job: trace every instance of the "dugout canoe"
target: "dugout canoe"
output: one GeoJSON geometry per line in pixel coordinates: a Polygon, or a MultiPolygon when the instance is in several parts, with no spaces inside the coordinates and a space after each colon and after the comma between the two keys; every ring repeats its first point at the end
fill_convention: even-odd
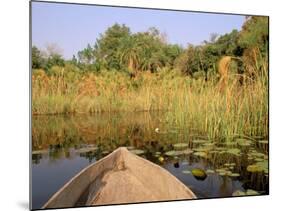
{"type": "Polygon", "coordinates": [[[130,152],[124,147],[120,147],[110,154],[84,169],[75,176],[50,198],[46,204],[41,208],[55,208],[83,206],[131,203],[158,201],[180,200],[185,199],[192,199],[196,198],[195,194],[187,187],[175,177],[166,170],[159,166],[149,161],[130,152]]]}

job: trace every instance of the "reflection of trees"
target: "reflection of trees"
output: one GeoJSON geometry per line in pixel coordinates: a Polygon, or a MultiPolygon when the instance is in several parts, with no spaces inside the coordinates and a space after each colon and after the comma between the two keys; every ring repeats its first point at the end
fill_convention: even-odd
{"type": "MultiPolygon", "coordinates": [[[[48,149],[51,160],[55,160],[63,158],[70,158],[72,150],[88,147],[90,145],[97,146],[98,150],[90,152],[79,153],[80,156],[92,162],[100,159],[120,146],[133,146],[146,152],[143,156],[156,163],[163,165],[154,154],[159,151],[163,157],[166,151],[173,150],[173,143],[178,142],[185,142],[193,138],[201,138],[188,133],[192,130],[179,128],[176,133],[169,133],[172,127],[167,123],[162,123],[166,116],[160,113],[132,113],[128,114],[114,113],[107,114],[93,115],[65,116],[47,116],[33,117],[32,134],[32,146],[33,150],[41,150],[48,149]],[[161,133],[156,133],[154,128],[160,128],[161,133]]],[[[268,188],[268,178],[262,174],[254,176],[246,170],[247,165],[251,164],[247,157],[247,151],[244,151],[242,156],[236,156],[226,153],[218,154],[220,153],[209,154],[207,159],[194,156],[178,156],[188,161],[191,165],[196,163],[209,168],[216,169],[223,168],[225,163],[236,163],[232,172],[239,172],[241,176],[239,179],[246,178],[244,182],[247,189],[263,190],[268,188]]],[[[254,147],[263,152],[267,152],[268,145],[258,144],[254,147]]],[[[32,155],[32,163],[39,163],[43,155],[32,155]]],[[[169,158],[165,157],[165,162],[174,162],[173,158],[169,158]]],[[[198,147],[190,142],[189,148],[194,148],[198,147]]]]}
{"type": "Polygon", "coordinates": [[[42,159],[42,154],[32,154],[32,163],[35,164],[39,164],[41,159],[42,159]]]}
{"type": "Polygon", "coordinates": [[[96,158],[96,153],[92,152],[86,152],[84,153],[80,153],[79,156],[82,157],[83,157],[89,160],[89,164],[90,163],[96,158]]]}

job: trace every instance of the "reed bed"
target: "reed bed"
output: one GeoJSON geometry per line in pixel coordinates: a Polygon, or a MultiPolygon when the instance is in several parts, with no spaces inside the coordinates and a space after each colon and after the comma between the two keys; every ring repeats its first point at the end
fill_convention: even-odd
{"type": "Polygon", "coordinates": [[[56,67],[54,73],[49,75],[42,70],[33,70],[32,79],[32,115],[53,114],[73,114],[86,113],[90,114],[106,112],[116,112],[165,111],[164,118],[171,126],[178,126],[183,129],[196,130],[200,133],[207,134],[210,138],[227,137],[231,137],[238,134],[249,135],[257,135],[268,136],[268,74],[266,69],[262,70],[262,76],[257,76],[253,79],[246,80],[243,84],[239,84],[239,77],[234,75],[229,77],[228,83],[221,89],[218,77],[215,75],[206,81],[202,78],[196,79],[182,75],[176,70],[163,69],[156,73],[142,72],[132,79],[126,72],[106,71],[102,71],[98,73],[82,73],[73,71],[69,71],[67,67],[62,68],[56,67]]]}

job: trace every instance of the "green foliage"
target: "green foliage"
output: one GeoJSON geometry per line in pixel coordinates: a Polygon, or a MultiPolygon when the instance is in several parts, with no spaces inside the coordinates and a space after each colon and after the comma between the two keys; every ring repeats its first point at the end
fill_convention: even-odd
{"type": "Polygon", "coordinates": [[[35,46],[33,46],[32,49],[32,69],[37,69],[44,68],[46,62],[43,56],[42,55],[41,51],[35,46]]]}
{"type": "Polygon", "coordinates": [[[115,24],[114,25],[107,29],[104,34],[101,35],[99,39],[98,38],[94,46],[94,50],[93,54],[95,61],[99,63],[102,67],[104,67],[108,69],[120,69],[120,64],[117,52],[119,50],[122,40],[127,37],[131,34],[130,30],[127,26],[123,25],[115,24]]]}
{"type": "Polygon", "coordinates": [[[244,24],[239,38],[239,43],[244,49],[258,47],[264,55],[267,51],[268,44],[269,40],[269,32],[268,30],[269,26],[268,17],[253,16],[249,16],[244,24]]]}
{"type": "Polygon", "coordinates": [[[56,66],[64,66],[65,62],[61,55],[57,54],[53,54],[49,56],[47,60],[46,67],[47,69],[51,69],[51,67],[56,66]]]}

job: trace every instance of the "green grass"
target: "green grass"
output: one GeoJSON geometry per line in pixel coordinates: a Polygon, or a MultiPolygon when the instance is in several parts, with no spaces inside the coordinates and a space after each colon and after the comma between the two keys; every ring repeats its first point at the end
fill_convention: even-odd
{"type": "Polygon", "coordinates": [[[196,130],[200,134],[208,134],[209,138],[230,137],[237,135],[257,135],[268,136],[268,78],[264,77],[257,77],[254,82],[240,85],[236,79],[232,78],[224,90],[219,89],[218,80],[215,76],[206,82],[203,78],[195,79],[189,77],[183,76],[176,71],[171,71],[163,69],[157,73],[141,73],[135,78],[130,78],[126,73],[111,71],[103,71],[100,73],[73,73],[65,71],[58,72],[56,75],[48,76],[41,70],[34,70],[32,82],[32,112],[34,115],[49,114],[67,114],[90,113],[113,112],[166,111],[164,119],[172,126],[177,126],[183,129],[196,130]]]}

